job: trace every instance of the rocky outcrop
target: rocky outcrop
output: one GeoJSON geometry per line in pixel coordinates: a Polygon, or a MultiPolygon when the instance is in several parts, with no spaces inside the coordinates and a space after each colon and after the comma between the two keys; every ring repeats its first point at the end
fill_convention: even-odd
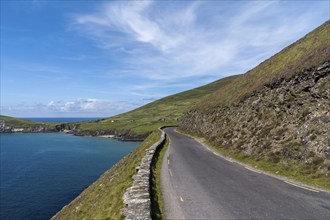
{"type": "Polygon", "coordinates": [[[57,132],[57,129],[54,127],[52,127],[45,125],[42,124],[28,125],[19,126],[19,127],[7,125],[5,120],[0,120],[0,133],[40,133],[53,132],[57,132]]]}
{"type": "Polygon", "coordinates": [[[226,148],[231,148],[248,156],[254,157],[256,159],[265,159],[277,163],[284,163],[289,160],[295,160],[306,164],[306,175],[311,175],[316,176],[323,175],[330,176],[330,64],[329,60],[321,66],[305,70],[288,79],[278,81],[272,84],[264,86],[261,90],[255,92],[250,96],[235,105],[227,106],[220,106],[204,111],[196,109],[189,112],[184,116],[179,126],[182,129],[203,136],[213,143],[226,148]]]}
{"type": "Polygon", "coordinates": [[[140,141],[145,139],[149,134],[149,133],[144,134],[142,135],[138,135],[133,132],[134,131],[128,130],[120,130],[120,131],[115,129],[99,130],[89,130],[81,129],[80,124],[78,123],[64,123],[55,126],[58,131],[67,133],[72,134],[78,136],[90,136],[94,137],[101,136],[111,136],[111,139],[112,138],[124,141],[140,141]]]}
{"type": "Polygon", "coordinates": [[[79,129],[79,124],[77,123],[64,123],[56,125],[55,124],[55,129],[60,132],[67,132],[72,131],[78,129],[79,129]]]}
{"type": "Polygon", "coordinates": [[[146,151],[146,155],[142,159],[139,167],[136,168],[137,172],[133,177],[133,183],[131,187],[127,189],[123,197],[125,205],[123,212],[125,219],[133,220],[137,220],[139,219],[144,220],[151,219],[151,210],[150,189],[151,162],[153,161],[154,155],[157,149],[165,140],[165,133],[163,130],[159,129],[161,133],[161,137],[159,141],[155,143],[149,148],[146,151]]]}
{"type": "Polygon", "coordinates": [[[77,136],[93,136],[93,137],[110,135],[113,137],[112,138],[124,141],[140,141],[145,139],[149,134],[149,133],[144,134],[142,135],[138,135],[134,133],[135,132],[129,130],[119,131],[114,129],[104,130],[84,130],[77,128],[78,129],[68,130],[66,132],[77,136]]]}

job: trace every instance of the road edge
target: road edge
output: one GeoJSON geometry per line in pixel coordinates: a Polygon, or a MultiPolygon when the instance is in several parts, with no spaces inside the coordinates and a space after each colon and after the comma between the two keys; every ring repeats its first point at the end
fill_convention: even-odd
{"type": "Polygon", "coordinates": [[[185,134],[179,131],[178,131],[176,127],[174,131],[178,133],[192,138],[201,144],[201,145],[214,154],[230,162],[238,164],[242,166],[251,171],[266,175],[280,180],[288,184],[289,184],[312,191],[316,192],[320,191],[321,192],[330,193],[330,190],[325,189],[310,185],[291,179],[287,177],[274,174],[257,168],[234,159],[230,157],[224,155],[216,151],[206,143],[198,138],[189,134],[185,134]]]}
{"type": "Polygon", "coordinates": [[[170,151],[172,147],[171,144],[171,140],[168,134],[167,136],[169,140],[169,144],[165,152],[162,162],[161,172],[160,175],[161,185],[161,189],[163,194],[164,210],[163,217],[165,220],[174,219],[184,219],[184,215],[181,209],[179,208],[180,206],[176,195],[174,195],[175,188],[172,183],[170,175],[170,166],[168,161],[169,159],[170,151]],[[171,189],[168,188],[171,187],[171,189]],[[168,211],[171,210],[171,212],[168,211]],[[175,215],[172,214],[175,213],[175,215]]]}

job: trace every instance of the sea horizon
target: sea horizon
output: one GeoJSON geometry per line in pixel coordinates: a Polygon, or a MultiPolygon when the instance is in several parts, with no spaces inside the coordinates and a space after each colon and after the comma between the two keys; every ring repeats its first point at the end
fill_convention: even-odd
{"type": "Polygon", "coordinates": [[[19,117],[22,119],[30,120],[40,122],[79,122],[95,120],[99,120],[104,118],[106,117],[19,117]]]}

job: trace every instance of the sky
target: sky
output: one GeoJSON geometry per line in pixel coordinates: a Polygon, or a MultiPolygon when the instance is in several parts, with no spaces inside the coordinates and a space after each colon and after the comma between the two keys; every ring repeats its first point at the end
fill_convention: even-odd
{"type": "Polygon", "coordinates": [[[17,117],[107,117],[122,113],[163,97],[203,85],[227,76],[244,73],[305,35],[329,19],[329,1],[163,1],[41,1],[1,1],[1,79],[1,114],[17,117]]]}

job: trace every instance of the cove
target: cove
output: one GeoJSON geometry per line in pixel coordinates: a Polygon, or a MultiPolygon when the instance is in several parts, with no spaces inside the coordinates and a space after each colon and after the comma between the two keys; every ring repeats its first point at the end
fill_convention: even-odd
{"type": "Polygon", "coordinates": [[[71,201],[108,169],[126,155],[136,148],[141,142],[125,142],[104,138],[80,137],[59,133],[43,133],[41,134],[0,134],[0,166],[0,219],[4,220],[9,219],[49,219],[65,205],[71,201]]]}

